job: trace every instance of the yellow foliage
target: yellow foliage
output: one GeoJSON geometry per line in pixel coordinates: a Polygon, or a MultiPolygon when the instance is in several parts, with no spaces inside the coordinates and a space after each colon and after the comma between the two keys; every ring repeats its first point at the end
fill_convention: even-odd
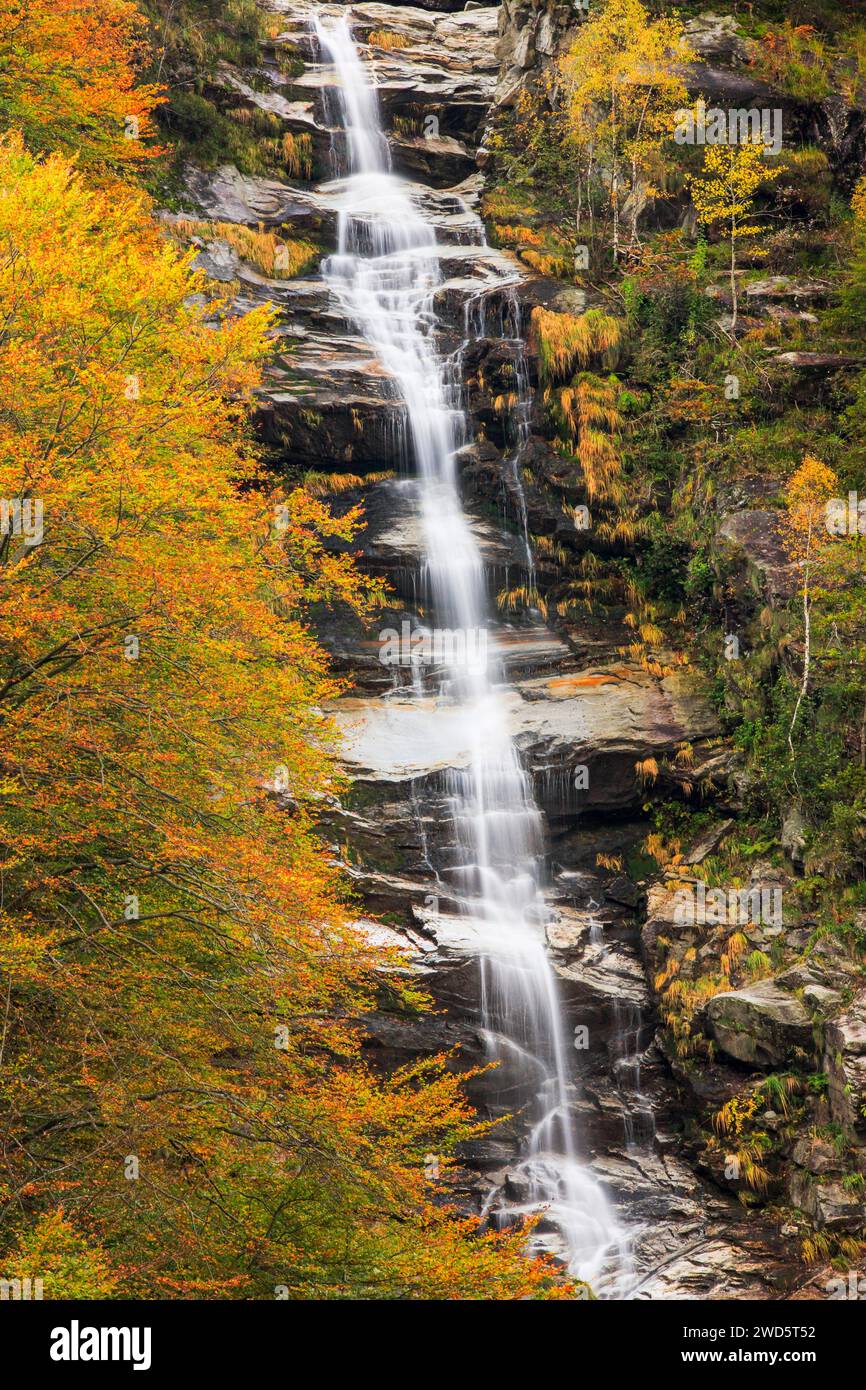
{"type": "MultiPolygon", "coordinates": [[[[663,171],[662,148],[674,131],[677,110],[684,106],[687,96],[681,68],[695,57],[685,39],[682,22],[676,14],[655,20],[640,0],[609,0],[602,6],[594,6],[590,18],[579,26],[571,49],[558,62],[555,74],[564,94],[568,140],[575,156],[579,203],[603,191],[612,212],[614,260],[619,256],[619,218],[628,198],[641,180],[657,197],[663,171]]],[[[637,239],[638,199],[632,199],[631,244],[637,239]]]]}
{"type": "Polygon", "coordinates": [[[835,472],[812,455],[807,455],[788,483],[785,496],[787,526],[784,540],[791,558],[799,562],[807,560],[822,541],[830,544],[824,523],[826,501],[840,493],[840,482],[835,472]]]}
{"type": "Polygon", "coordinates": [[[610,870],[621,871],[623,867],[623,861],[621,856],[617,855],[609,855],[599,852],[596,856],[596,866],[610,870]]]}
{"type": "Polygon", "coordinates": [[[671,862],[672,854],[681,847],[678,840],[673,842],[673,847],[669,847],[661,834],[657,832],[651,832],[646,838],[643,844],[643,849],[646,854],[655,860],[660,867],[664,867],[671,862]]]}
{"type": "Polygon", "coordinates": [[[781,170],[765,164],[766,149],[762,141],[747,141],[743,143],[711,144],[705,147],[702,175],[690,177],[693,203],[700,223],[710,226],[723,222],[734,239],[756,235],[762,228],[748,223],[754,197],[761,185],[779,177],[781,170]]]}
{"type": "Polygon", "coordinates": [[[568,378],[577,367],[587,367],[593,358],[599,358],[606,367],[615,367],[623,333],[623,326],[621,321],[599,309],[591,309],[580,315],[551,311],[539,306],[532,310],[531,327],[539,351],[542,379],[546,382],[562,381],[568,378]]]}
{"type": "MultiPolygon", "coordinates": [[[[736,250],[738,241],[758,235],[763,227],[752,220],[754,198],[762,184],[771,182],[781,175],[781,168],[766,165],[766,146],[759,140],[736,144],[706,145],[702,175],[690,177],[692,197],[698,221],[711,228],[718,225],[722,227],[730,245],[730,286],[732,302],[732,327],[736,326],[738,314],[738,290],[736,276],[736,250]]],[[[763,248],[753,248],[752,254],[763,254],[763,248]]]]}

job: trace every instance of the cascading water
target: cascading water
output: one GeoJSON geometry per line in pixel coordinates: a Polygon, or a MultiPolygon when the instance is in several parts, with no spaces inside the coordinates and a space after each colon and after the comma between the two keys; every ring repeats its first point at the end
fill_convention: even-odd
{"type": "Polygon", "coordinates": [[[460,406],[460,384],[435,346],[433,295],[441,276],[434,230],[413,201],[408,186],[391,172],[388,144],[380,122],[376,97],[345,18],[314,19],[320,49],[334,66],[345,146],[345,176],[331,186],[339,211],[338,251],[322,267],[334,301],[377,351],[404,405],[408,450],[414,460],[426,553],[424,581],[439,624],[466,637],[464,648],[487,654],[485,660],[447,662],[440,696],[463,724],[473,752],[468,769],[451,771],[448,784],[455,847],[451,862],[440,867],[476,931],[481,964],[483,1022],[495,1052],[521,1071],[531,1129],[524,1155],[517,1166],[525,1199],[515,1211],[545,1209],[545,1225],[554,1230],[569,1270],[608,1296],[624,1296],[630,1280],[627,1242],[605,1193],[575,1154],[571,1083],[556,978],[545,948],[546,909],[541,889],[543,823],[509,733],[503,706],[503,678],[491,643],[483,562],[462,506],[456,478],[456,451],[467,442],[467,423],[460,406]]]}

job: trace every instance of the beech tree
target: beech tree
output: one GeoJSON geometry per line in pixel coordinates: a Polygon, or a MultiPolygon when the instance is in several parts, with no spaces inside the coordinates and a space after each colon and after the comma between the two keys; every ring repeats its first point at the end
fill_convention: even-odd
{"type": "Polygon", "coordinates": [[[0,0],[0,128],[19,128],[31,149],[62,150],[74,155],[81,167],[117,171],[153,158],[159,151],[149,142],[153,132],[152,113],[160,97],[155,87],[138,82],[137,71],[147,56],[144,18],[129,0],[0,0]]]}
{"type": "MultiPolygon", "coordinates": [[[[330,729],[317,707],[340,689],[307,625],[310,605],[324,601],[369,616],[384,598],[380,583],[363,579],[346,549],[360,516],[357,507],[340,519],[302,489],[276,494],[259,468],[245,420],[268,342],[269,310],[233,317],[158,230],[144,196],[125,187],[91,189],[60,155],[37,161],[14,135],[0,144],[0,497],[42,504],[42,534],[16,527],[11,509],[0,560],[0,869],[0,991],[3,1025],[0,1239],[18,1268],[38,1226],[40,1250],[80,1229],[105,1282],[128,1296],[296,1296],[559,1296],[564,1289],[544,1262],[524,1259],[520,1236],[488,1237],[429,1201],[423,1158],[483,1130],[464,1100],[458,1079],[436,1058],[378,1080],[362,1063],[360,1018],[375,1005],[393,960],[358,934],[331,852],[316,834],[316,811],[341,788],[330,729]]],[[[387,987],[410,1012],[425,1001],[391,972],[387,987]]]]}

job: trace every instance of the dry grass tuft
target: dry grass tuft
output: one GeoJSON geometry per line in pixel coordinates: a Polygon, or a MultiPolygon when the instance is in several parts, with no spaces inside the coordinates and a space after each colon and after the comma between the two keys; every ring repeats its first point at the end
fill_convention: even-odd
{"type": "Polygon", "coordinates": [[[319,258],[321,250],[310,242],[279,238],[276,233],[261,226],[256,231],[241,224],[182,219],[171,225],[173,233],[181,240],[196,236],[206,240],[223,239],[252,267],[271,278],[292,278],[307,271],[319,258]]]}
{"type": "Polygon", "coordinates": [[[533,335],[538,349],[543,380],[548,383],[567,380],[578,367],[586,368],[594,358],[605,366],[612,369],[616,364],[623,336],[623,326],[620,320],[599,309],[591,309],[580,315],[554,312],[539,306],[532,310],[531,321],[533,335]]]}
{"type": "Polygon", "coordinates": [[[386,51],[407,49],[413,44],[410,38],[395,31],[385,30],[377,30],[370,33],[367,40],[369,45],[386,51]]]}

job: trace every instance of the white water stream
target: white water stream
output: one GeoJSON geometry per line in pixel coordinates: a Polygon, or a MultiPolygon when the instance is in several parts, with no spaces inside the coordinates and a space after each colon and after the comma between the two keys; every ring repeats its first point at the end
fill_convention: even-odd
{"type": "Polygon", "coordinates": [[[322,267],[335,303],[377,351],[404,403],[408,450],[416,468],[425,543],[425,582],[438,624],[475,638],[473,650],[488,651],[487,663],[456,664],[446,673],[441,694],[452,716],[462,720],[473,750],[469,769],[450,773],[449,790],[458,860],[451,868],[455,890],[478,931],[484,1027],[501,1054],[520,1067],[532,1097],[529,1139],[514,1166],[527,1199],[511,1209],[535,1213],[543,1207],[548,1240],[541,1233],[535,1238],[560,1250],[573,1274],[590,1282],[605,1297],[623,1297],[631,1281],[627,1239],[602,1188],[576,1154],[572,1104],[574,1096],[556,978],[545,947],[546,910],[542,890],[543,822],[508,731],[502,704],[503,679],[486,639],[489,620],[484,568],[460,500],[454,455],[467,440],[467,423],[460,405],[460,384],[435,346],[433,295],[441,276],[434,230],[413,202],[407,185],[393,173],[375,92],[345,19],[315,18],[314,25],[324,59],[333,65],[346,151],[344,176],[332,186],[339,210],[339,250],[322,267]]]}

